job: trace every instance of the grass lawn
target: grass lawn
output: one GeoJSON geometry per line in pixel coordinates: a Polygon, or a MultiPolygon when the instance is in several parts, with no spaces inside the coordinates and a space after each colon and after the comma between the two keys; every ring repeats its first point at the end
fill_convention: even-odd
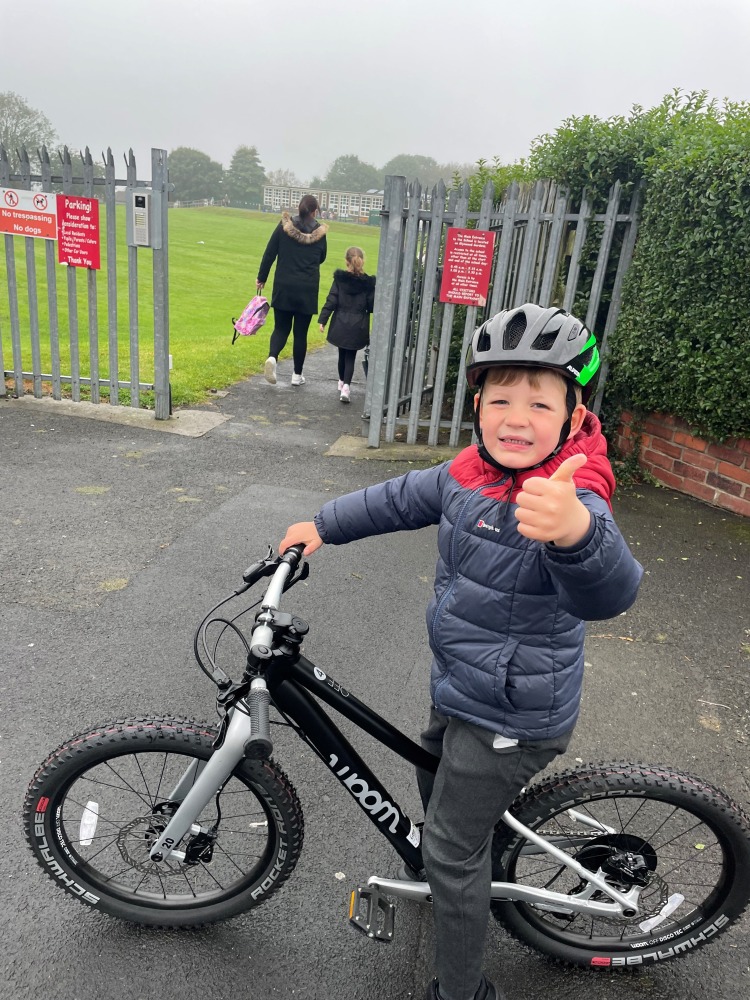
{"type": "MultiPolygon", "coordinates": [[[[263,369],[273,323],[273,312],[258,335],[240,338],[232,345],[231,317],[238,316],[255,292],[255,280],[265,245],[279,219],[277,215],[218,207],[169,210],[170,352],[174,361],[171,376],[173,405],[200,403],[210,389],[220,389],[263,369]]],[[[343,266],[347,246],[358,245],[365,251],[367,272],[376,273],[380,228],[336,222],[328,223],[328,258],[322,267],[319,306],[324,302],[335,269],[343,266]]],[[[151,301],[151,250],[138,250],[140,381],[153,380],[153,321],[151,301]]],[[[118,360],[120,381],[129,379],[128,299],[124,207],[118,206],[117,282],[118,286],[118,360]]],[[[101,205],[102,267],[96,278],[99,371],[101,380],[109,376],[104,211],[101,205]]],[[[31,355],[25,249],[23,241],[14,237],[23,369],[31,370],[31,355]]],[[[51,372],[48,326],[45,241],[34,239],[42,365],[42,372],[51,372]]],[[[90,374],[88,301],[88,275],[76,268],[81,375],[90,374]]],[[[62,374],[69,374],[67,280],[63,267],[57,267],[57,290],[62,374]]],[[[0,332],[5,369],[12,366],[5,254],[0,252],[0,332]]],[[[325,342],[314,317],[308,340],[311,349],[325,342]]],[[[273,282],[273,270],[266,287],[269,300],[273,282]]],[[[291,355],[291,338],[281,358],[291,355]]],[[[142,394],[144,405],[151,405],[148,392],[142,394]]],[[[123,403],[128,393],[121,393],[123,403]]]]}

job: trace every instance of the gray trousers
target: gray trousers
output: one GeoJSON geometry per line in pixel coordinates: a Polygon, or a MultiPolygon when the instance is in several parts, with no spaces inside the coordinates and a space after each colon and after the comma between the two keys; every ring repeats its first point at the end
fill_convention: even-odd
{"type": "Polygon", "coordinates": [[[517,746],[493,749],[494,732],[452,717],[444,717],[432,707],[428,727],[420,737],[423,748],[442,758],[436,775],[417,769],[418,784],[425,809],[423,857],[432,894],[435,941],[435,970],[442,1000],[472,1000],[481,983],[486,934],[490,910],[491,848],[494,827],[525,784],[567,748],[572,732],[553,740],[523,741],[517,746]]]}

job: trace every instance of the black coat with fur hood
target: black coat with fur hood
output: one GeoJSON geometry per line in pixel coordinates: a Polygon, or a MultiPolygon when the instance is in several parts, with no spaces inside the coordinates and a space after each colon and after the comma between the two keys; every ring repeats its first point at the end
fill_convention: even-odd
{"type": "Polygon", "coordinates": [[[298,216],[292,218],[288,212],[283,212],[281,221],[271,235],[260,265],[257,278],[259,282],[265,283],[275,259],[276,265],[271,303],[272,308],[313,316],[318,309],[320,266],[326,259],[327,249],[326,235],[328,227],[309,217],[302,219],[298,216]]]}
{"type": "Polygon", "coordinates": [[[351,350],[359,350],[369,345],[369,329],[370,315],[373,311],[376,278],[363,273],[358,275],[346,270],[337,269],[334,273],[334,280],[323,308],[319,316],[319,323],[325,325],[331,315],[333,315],[327,338],[329,342],[339,347],[351,350]]]}

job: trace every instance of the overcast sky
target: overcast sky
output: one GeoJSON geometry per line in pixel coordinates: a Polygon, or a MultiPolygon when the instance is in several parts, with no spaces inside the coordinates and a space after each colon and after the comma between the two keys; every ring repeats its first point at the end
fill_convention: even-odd
{"type": "Polygon", "coordinates": [[[336,156],[352,153],[379,167],[399,152],[431,156],[440,162],[472,162],[497,155],[506,164],[526,155],[535,136],[553,131],[568,115],[626,115],[634,103],[651,108],[671,89],[708,90],[711,97],[750,100],[750,0],[345,0],[73,0],[37,0],[27,8],[11,0],[0,0],[0,91],[15,91],[50,119],[62,141],[77,149],[88,145],[96,158],[110,145],[119,164],[128,147],[134,148],[142,177],[147,175],[151,147],[192,146],[227,166],[237,145],[256,145],[266,169],[289,168],[304,180],[325,172],[336,156]]]}

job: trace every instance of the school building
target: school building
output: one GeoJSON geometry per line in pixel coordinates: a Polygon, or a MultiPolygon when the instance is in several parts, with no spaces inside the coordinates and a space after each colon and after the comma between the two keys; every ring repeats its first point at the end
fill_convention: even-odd
{"type": "Polygon", "coordinates": [[[302,197],[307,194],[312,194],[317,198],[322,212],[330,213],[330,217],[361,220],[367,220],[371,212],[379,211],[383,208],[384,191],[374,189],[363,192],[316,190],[304,187],[263,186],[263,209],[281,212],[283,209],[296,210],[302,197]]]}

